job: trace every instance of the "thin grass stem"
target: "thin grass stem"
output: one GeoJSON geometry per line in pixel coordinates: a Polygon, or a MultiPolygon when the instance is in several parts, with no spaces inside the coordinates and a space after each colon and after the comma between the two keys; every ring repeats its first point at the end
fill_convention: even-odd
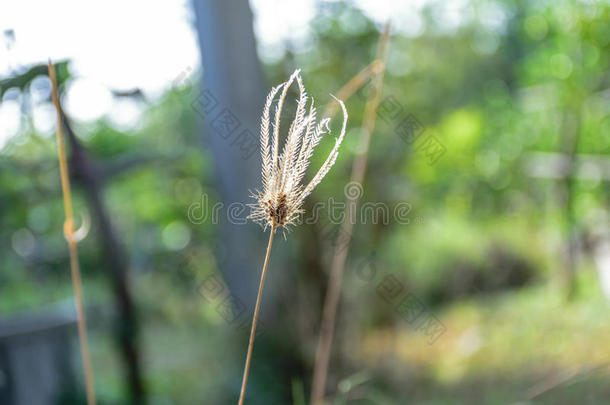
{"type": "Polygon", "coordinates": [[[266,253],[262,271],[253,318],[250,335],[248,348],[241,389],[238,405],[243,405],[247,381],[248,377],[256,331],[256,329],[264,284],[274,235],[277,226],[272,226],[271,229],[266,253]]]}
{"type": "MultiPolygon", "coordinates": [[[[345,102],[363,86],[372,76],[381,72],[384,68],[384,64],[380,59],[376,59],[364,68],[337,91],[335,97],[344,101],[345,102]]],[[[332,118],[337,113],[339,106],[335,103],[329,102],[326,107],[322,116],[332,118]]]]}
{"type": "MultiPolygon", "coordinates": [[[[324,302],[319,341],[317,349],[312,382],[311,405],[323,405],[329,362],[338,306],[346,260],[355,222],[347,219],[355,218],[359,197],[348,196],[347,205],[349,212],[344,218],[339,235],[343,239],[337,240],[331,266],[329,282],[324,302]]],[[[371,138],[375,125],[378,107],[380,102],[385,68],[385,60],[390,37],[390,24],[387,23],[380,38],[377,59],[360,73],[363,75],[368,73],[367,69],[374,70],[376,74],[373,78],[373,89],[366,103],[363,119],[363,134],[360,140],[361,144],[360,153],[353,162],[351,176],[351,182],[362,183],[365,175],[371,138]]],[[[352,79],[345,87],[353,95],[355,85],[362,85],[362,81],[352,79]]]]}
{"type": "Polygon", "coordinates": [[[60,169],[61,184],[65,214],[66,219],[64,223],[64,232],[69,248],[71,275],[73,286],[77,315],[77,320],[81,354],[85,376],[87,405],[96,405],[94,380],[89,351],[87,334],[86,319],[83,302],[83,297],[78,252],[74,235],[74,224],[70,184],[63,132],[61,108],[59,97],[55,68],[53,64],[49,60],[48,64],[49,76],[52,86],[52,100],[57,113],[57,128],[56,132],[58,148],[58,157],[60,169]]]}

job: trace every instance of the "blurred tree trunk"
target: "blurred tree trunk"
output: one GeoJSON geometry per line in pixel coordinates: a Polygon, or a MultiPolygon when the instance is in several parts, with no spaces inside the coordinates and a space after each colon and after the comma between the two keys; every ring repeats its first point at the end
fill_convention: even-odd
{"type": "Polygon", "coordinates": [[[103,200],[103,184],[110,179],[105,177],[103,167],[93,160],[86,148],[80,143],[67,117],[62,110],[62,120],[67,133],[71,151],[69,163],[71,174],[85,192],[92,212],[98,227],[108,271],[107,275],[111,283],[115,301],[117,320],[115,326],[115,333],[125,367],[129,393],[129,400],[131,404],[146,404],[147,400],[142,375],[139,350],[139,324],[131,292],[127,255],[113,227],[111,219],[103,200]]]}
{"type": "MultiPolygon", "coordinates": [[[[252,203],[249,190],[260,186],[260,119],[266,94],[262,70],[258,57],[253,29],[253,16],[247,1],[195,0],[194,4],[203,70],[203,78],[199,95],[194,104],[207,123],[202,139],[215,158],[213,164],[220,199],[224,204],[223,214],[231,203],[252,203]],[[254,140],[252,153],[248,156],[240,145],[240,134],[247,129],[254,140]],[[220,125],[228,110],[238,120],[236,129],[226,129],[232,125],[220,125]]],[[[296,288],[292,285],[284,286],[286,274],[296,272],[296,265],[283,265],[281,245],[287,242],[279,239],[271,255],[270,272],[265,287],[261,313],[264,339],[257,339],[254,350],[254,357],[259,357],[263,362],[253,361],[246,395],[255,393],[258,387],[273,385],[273,392],[267,390],[266,395],[280,395],[276,399],[279,404],[289,400],[291,380],[303,376],[303,362],[298,349],[298,337],[294,337],[295,327],[294,310],[296,288]],[[282,301],[281,290],[290,295],[292,307],[286,307],[282,301]]],[[[220,268],[233,295],[246,305],[249,330],[268,235],[252,223],[234,224],[227,220],[226,215],[220,215],[220,268]]]]}
{"type": "MultiPolygon", "coordinates": [[[[209,109],[202,114],[206,122],[203,138],[206,147],[210,149],[214,157],[214,174],[221,200],[224,206],[220,216],[220,236],[221,270],[232,292],[251,308],[254,302],[266,236],[255,226],[231,223],[226,216],[228,205],[235,202],[250,203],[249,191],[259,184],[260,159],[258,149],[259,118],[265,98],[262,70],[258,59],[253,29],[252,14],[247,1],[231,1],[203,0],[193,2],[196,15],[196,24],[202,57],[203,75],[202,86],[198,102],[208,103],[209,109]],[[254,153],[241,147],[245,136],[253,136],[255,141],[254,153]],[[244,130],[249,130],[251,135],[243,135],[244,130]],[[232,124],[226,120],[231,118],[233,114],[232,124]]],[[[246,211],[240,217],[248,216],[246,211]]]]}

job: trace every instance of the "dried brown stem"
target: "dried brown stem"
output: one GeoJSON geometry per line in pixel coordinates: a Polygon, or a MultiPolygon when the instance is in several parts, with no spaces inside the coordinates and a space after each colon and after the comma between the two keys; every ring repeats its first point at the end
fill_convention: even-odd
{"type": "Polygon", "coordinates": [[[257,298],[253,318],[250,335],[248,348],[242,383],[238,405],[243,405],[247,381],[251,359],[257,324],[262,295],[271,249],[276,226],[272,226],[270,233],[267,249],[261,275],[257,298]]]}
{"type": "Polygon", "coordinates": [[[62,192],[66,219],[64,223],[64,233],[68,243],[70,260],[71,271],[76,307],[79,338],[86,385],[87,405],[96,405],[94,381],[92,367],[89,352],[86,323],[86,318],[84,309],[78,253],[75,239],[74,238],[74,226],[70,184],[62,125],[61,108],[58,93],[56,74],[54,66],[49,60],[48,66],[49,72],[49,77],[52,84],[52,97],[53,103],[57,112],[57,129],[56,133],[57,137],[58,151],[62,192]]]}
{"type": "MultiPolygon", "coordinates": [[[[384,70],[384,63],[381,59],[376,59],[363,69],[342,87],[337,92],[335,96],[339,99],[345,102],[364,85],[371,76],[378,74],[384,70]]],[[[332,118],[338,110],[339,106],[335,103],[332,102],[327,104],[327,105],[322,116],[332,118]]]]}
{"type": "MultiPolygon", "coordinates": [[[[338,305],[340,298],[345,265],[355,221],[347,220],[355,217],[358,204],[358,197],[348,197],[347,205],[349,212],[344,218],[339,234],[342,239],[337,241],[331,267],[329,282],[324,303],[319,342],[317,349],[313,375],[311,401],[311,405],[322,405],[324,396],[332,343],[333,339],[338,305]]],[[[352,165],[351,182],[362,183],[365,175],[371,138],[375,125],[378,107],[380,102],[385,68],[385,62],[390,36],[390,24],[387,23],[381,36],[379,42],[377,59],[363,71],[370,67],[376,67],[373,79],[373,89],[366,103],[363,119],[363,133],[360,140],[361,144],[360,152],[356,157],[352,165]]],[[[357,76],[344,87],[351,91],[354,85],[349,86],[357,76]]]]}

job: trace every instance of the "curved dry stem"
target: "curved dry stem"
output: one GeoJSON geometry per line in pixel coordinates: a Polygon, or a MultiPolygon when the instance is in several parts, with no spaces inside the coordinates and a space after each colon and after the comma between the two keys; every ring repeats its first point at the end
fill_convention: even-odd
{"type": "MultiPolygon", "coordinates": [[[[323,405],[331,349],[336,321],[337,310],[341,293],[341,288],[346,261],[354,225],[348,218],[354,218],[358,204],[358,198],[348,198],[347,205],[350,213],[344,217],[344,221],[341,225],[340,237],[345,238],[336,242],[330,273],[330,277],[324,303],[320,332],[312,381],[311,405],[323,405]]],[[[387,23],[380,38],[377,60],[368,66],[375,66],[376,75],[373,79],[373,90],[366,104],[363,120],[363,135],[361,139],[362,151],[355,159],[352,167],[351,180],[362,184],[365,174],[371,137],[374,130],[377,112],[380,101],[388,45],[390,36],[389,23],[387,23]]],[[[348,87],[350,92],[352,87],[348,87]]]]}
{"type": "Polygon", "coordinates": [[[84,309],[80,269],[74,229],[73,213],[67,161],[62,126],[61,108],[58,95],[56,75],[54,66],[49,59],[48,66],[49,76],[52,86],[52,100],[57,112],[57,128],[56,132],[58,147],[58,156],[60,171],[61,183],[65,213],[64,233],[69,247],[70,264],[77,315],[77,320],[81,354],[85,376],[87,405],[96,405],[94,381],[92,367],[89,352],[86,323],[86,318],[84,309]]]}

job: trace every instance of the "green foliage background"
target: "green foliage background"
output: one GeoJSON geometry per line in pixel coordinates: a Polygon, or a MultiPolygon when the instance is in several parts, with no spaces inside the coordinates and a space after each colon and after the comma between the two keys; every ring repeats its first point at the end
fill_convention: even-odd
{"type": "MultiPolygon", "coordinates": [[[[509,403],[527,398],[532,387],[560,370],[579,370],[578,376],[535,397],[533,403],[568,403],[585,398],[591,403],[605,403],[608,372],[584,369],[605,363],[609,357],[607,304],[601,293],[589,242],[599,227],[608,227],[609,175],[571,180],[572,209],[567,211],[563,191],[567,180],[532,177],[530,162],[537,152],[599,156],[607,166],[610,147],[610,3],[598,1],[471,1],[474,19],[456,29],[448,29],[435,19],[434,5],[424,9],[425,29],[421,36],[409,37],[397,32],[392,36],[383,98],[392,97],[446,147],[446,153],[435,163],[396,135],[397,119],[380,116],[374,133],[363,201],[409,202],[412,207],[410,224],[358,224],[349,258],[341,326],[350,335],[349,344],[336,346],[346,361],[337,367],[335,402],[360,404],[447,403],[509,403]],[[433,347],[378,296],[375,285],[355,278],[353,270],[372,257],[377,268],[396,277],[433,310],[448,330],[433,347]],[[562,286],[563,251],[570,234],[581,240],[575,296],[569,301],[562,286]],[[488,8],[500,9],[505,22],[495,30],[482,22],[488,8]],[[565,141],[573,135],[573,152],[565,141]]],[[[230,359],[240,359],[244,340],[192,289],[202,275],[217,270],[216,229],[211,223],[192,224],[185,213],[205,193],[215,199],[210,156],[200,142],[201,119],[191,106],[198,84],[181,82],[153,105],[138,100],[145,108],[140,124],[128,130],[117,128],[106,118],[92,124],[75,124],[76,132],[99,162],[110,165],[121,160],[144,157],[152,160],[117,175],[107,184],[105,197],[115,225],[129,253],[134,293],[142,320],[146,379],[156,404],[192,404],[205,397],[222,404],[224,392],[235,391],[240,373],[230,359]]],[[[0,150],[0,313],[7,315],[71,298],[67,250],[61,233],[63,216],[54,138],[33,132],[28,108],[23,109],[30,126],[0,150]]],[[[285,56],[264,66],[268,84],[281,82],[296,67],[302,67],[308,92],[321,98],[343,85],[374,58],[380,28],[351,4],[323,3],[313,23],[313,36],[308,45],[286,43],[285,56]]],[[[121,402],[123,394],[117,355],[107,331],[109,292],[95,229],[79,246],[88,305],[92,308],[92,343],[101,399],[109,403],[121,402]]],[[[316,191],[311,202],[342,191],[356,150],[365,98],[361,92],[346,102],[350,113],[349,134],[336,167],[316,191]]],[[[1,95],[16,87],[25,98],[35,74],[1,80],[1,95]]],[[[253,385],[252,395],[270,403],[278,398],[274,386],[253,385]]],[[[293,398],[300,397],[303,376],[294,376],[293,398]]],[[[87,211],[84,198],[76,188],[76,212],[87,211]]],[[[62,82],[71,80],[68,63],[60,69],[62,82]]],[[[307,243],[300,229],[289,236],[307,243]]]]}

